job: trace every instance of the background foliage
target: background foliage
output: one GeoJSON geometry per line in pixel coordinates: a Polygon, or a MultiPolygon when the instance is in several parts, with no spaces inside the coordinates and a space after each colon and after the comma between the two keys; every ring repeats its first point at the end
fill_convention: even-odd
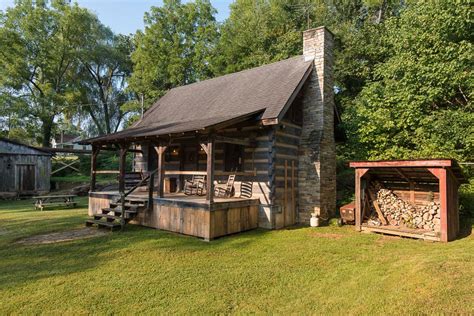
{"type": "Polygon", "coordinates": [[[145,29],[132,36],[117,35],[103,25],[94,14],[85,9],[61,0],[46,1],[18,0],[13,7],[0,14],[0,127],[4,135],[33,143],[49,144],[51,136],[59,129],[85,133],[91,136],[109,133],[128,125],[139,117],[142,107],[147,108],[170,88],[284,59],[302,53],[302,30],[323,25],[327,26],[335,35],[335,64],[336,102],[343,119],[342,127],[348,140],[338,147],[340,160],[439,157],[455,158],[461,161],[472,161],[474,156],[474,113],[471,100],[473,95],[473,23],[470,17],[470,5],[454,1],[356,0],[352,1],[292,0],[237,0],[231,5],[229,18],[222,23],[216,23],[216,11],[208,0],[199,0],[183,3],[178,0],[165,0],[161,7],[152,7],[145,15],[145,29]]]}

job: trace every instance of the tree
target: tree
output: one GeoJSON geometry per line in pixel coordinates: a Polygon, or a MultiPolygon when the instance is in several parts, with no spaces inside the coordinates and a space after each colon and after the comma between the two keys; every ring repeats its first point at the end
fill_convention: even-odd
{"type": "Polygon", "coordinates": [[[144,95],[148,103],[163,95],[168,89],[211,77],[212,73],[209,64],[218,38],[217,25],[214,16],[216,12],[208,0],[199,0],[183,4],[177,0],[165,0],[162,7],[152,7],[150,11],[145,14],[145,31],[137,33],[135,37],[136,50],[132,54],[133,72],[130,82],[130,89],[139,96],[144,95]]]}
{"type": "Polygon", "coordinates": [[[38,120],[41,127],[41,142],[43,146],[49,146],[55,119],[59,114],[67,111],[67,104],[73,103],[78,94],[72,87],[73,77],[75,73],[74,69],[77,64],[77,51],[79,46],[85,42],[82,22],[86,20],[90,13],[76,5],[70,5],[58,0],[50,3],[46,1],[18,0],[15,6],[0,15],[0,42],[2,49],[0,53],[0,86],[17,100],[15,109],[20,116],[33,120],[38,120]]]}
{"type": "Polygon", "coordinates": [[[130,75],[132,68],[130,57],[133,48],[130,36],[120,35],[116,35],[108,28],[101,24],[99,20],[94,16],[90,16],[88,34],[88,40],[81,48],[79,56],[79,71],[77,83],[77,87],[81,94],[81,109],[86,115],[86,119],[90,120],[94,124],[89,124],[89,134],[96,135],[108,134],[117,131],[121,124],[126,113],[120,106],[131,99],[131,95],[125,91],[127,80],[130,75]]]}
{"type": "Polygon", "coordinates": [[[472,63],[473,50],[472,41],[472,22],[469,17],[469,6],[447,2],[410,3],[400,16],[387,19],[378,40],[383,49],[384,58],[374,65],[371,77],[364,85],[353,103],[353,107],[347,107],[344,117],[350,139],[346,148],[358,158],[406,158],[429,157],[452,157],[462,160],[474,157],[474,111],[471,100],[473,92],[472,63]]]}

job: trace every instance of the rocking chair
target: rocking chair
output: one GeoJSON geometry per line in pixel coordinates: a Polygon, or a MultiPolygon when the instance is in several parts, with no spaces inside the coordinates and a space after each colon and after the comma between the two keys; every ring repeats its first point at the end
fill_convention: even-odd
{"type": "Polygon", "coordinates": [[[227,182],[225,185],[226,186],[216,186],[215,189],[215,197],[220,197],[225,198],[230,197],[233,195],[234,191],[234,184],[236,175],[229,175],[227,182]]]}
{"type": "Polygon", "coordinates": [[[206,187],[206,177],[203,175],[193,175],[192,179],[190,180],[185,180],[184,187],[184,194],[187,195],[204,195],[204,191],[206,187]]]}

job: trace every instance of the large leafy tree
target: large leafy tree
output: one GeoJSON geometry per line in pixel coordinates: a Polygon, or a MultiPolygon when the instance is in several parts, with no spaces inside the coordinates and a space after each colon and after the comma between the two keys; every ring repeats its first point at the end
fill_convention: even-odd
{"type": "Polygon", "coordinates": [[[47,1],[17,0],[14,7],[8,9],[0,15],[0,79],[1,92],[8,95],[12,101],[8,112],[14,112],[21,117],[32,122],[38,121],[41,129],[41,144],[48,147],[56,118],[61,113],[67,112],[68,104],[74,103],[77,93],[73,88],[72,82],[75,74],[78,47],[86,41],[83,24],[91,13],[75,5],[70,5],[58,0],[51,2],[47,1]]]}
{"type": "Polygon", "coordinates": [[[80,48],[78,75],[76,82],[81,102],[80,113],[84,114],[89,126],[89,134],[95,135],[116,132],[121,125],[126,114],[122,109],[122,105],[131,99],[130,93],[126,92],[127,79],[130,75],[132,68],[130,56],[133,47],[130,36],[116,35],[108,28],[101,24],[95,16],[91,16],[89,25],[88,34],[89,40],[80,48]]]}
{"type": "Polygon", "coordinates": [[[130,88],[138,95],[144,95],[146,102],[151,102],[162,95],[167,90],[174,87],[210,77],[212,73],[209,65],[218,37],[217,24],[214,17],[216,12],[208,0],[198,0],[184,4],[177,0],[165,0],[162,7],[152,7],[150,11],[145,14],[145,31],[136,33],[135,42],[136,50],[132,53],[133,72],[130,82],[130,88]]]}
{"type": "Polygon", "coordinates": [[[469,6],[447,2],[424,2],[411,4],[397,17],[388,18],[382,29],[377,30],[379,47],[384,47],[378,50],[382,57],[374,66],[369,79],[344,115],[349,137],[347,151],[359,158],[404,158],[427,157],[453,157],[461,160],[473,158],[474,154],[474,109],[471,102],[473,91],[472,66],[473,68],[472,22],[469,16],[469,6]]]}
{"type": "Polygon", "coordinates": [[[230,16],[221,29],[221,37],[213,63],[213,71],[219,74],[233,72],[288,58],[302,53],[301,32],[309,28],[324,25],[330,28],[332,32],[336,34],[338,54],[347,38],[359,33],[365,24],[375,24],[382,23],[385,18],[396,13],[401,5],[401,1],[389,0],[365,0],[342,2],[310,0],[259,0],[255,1],[237,0],[231,6],[230,16]]]}

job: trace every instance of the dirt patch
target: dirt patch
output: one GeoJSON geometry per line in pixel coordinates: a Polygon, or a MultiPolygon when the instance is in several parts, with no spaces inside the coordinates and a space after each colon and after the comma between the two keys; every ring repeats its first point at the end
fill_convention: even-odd
{"type": "Polygon", "coordinates": [[[61,232],[46,234],[39,235],[33,236],[18,240],[16,243],[21,244],[27,245],[42,244],[47,244],[63,242],[89,238],[107,235],[109,232],[95,228],[83,228],[81,229],[73,230],[61,232]]]}
{"type": "Polygon", "coordinates": [[[323,238],[334,239],[338,240],[347,237],[344,235],[340,234],[326,233],[322,233],[312,232],[308,234],[312,237],[323,238]]]}

